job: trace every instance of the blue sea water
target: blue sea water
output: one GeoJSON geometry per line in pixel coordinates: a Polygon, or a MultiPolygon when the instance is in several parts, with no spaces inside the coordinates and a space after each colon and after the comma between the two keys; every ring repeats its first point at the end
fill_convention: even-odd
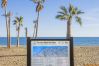
{"type": "Polygon", "coordinates": [[[72,40],[74,41],[74,46],[99,46],[99,37],[76,37],[72,40]]]}
{"type": "MultiPolygon", "coordinates": [[[[0,37],[0,45],[7,45],[7,38],[5,37],[0,37]]],[[[20,45],[26,45],[26,38],[24,37],[20,37],[20,45]]],[[[11,45],[16,45],[17,43],[17,38],[15,37],[11,37],[11,45]]]]}
{"type": "MultiPolygon", "coordinates": [[[[99,46],[99,37],[74,37],[73,40],[74,46],[99,46]]],[[[7,45],[7,38],[5,37],[0,37],[0,45],[7,45]]],[[[26,38],[25,37],[21,37],[20,40],[20,45],[25,45],[26,47],[26,38]]],[[[11,37],[11,45],[16,45],[17,43],[17,38],[15,37],[11,37]]],[[[60,39],[61,38],[62,39],[64,37],[57,37],[60,39]]],[[[52,38],[51,36],[50,38],[52,38]]],[[[53,36],[53,38],[54,38],[54,37],[53,36]]]]}

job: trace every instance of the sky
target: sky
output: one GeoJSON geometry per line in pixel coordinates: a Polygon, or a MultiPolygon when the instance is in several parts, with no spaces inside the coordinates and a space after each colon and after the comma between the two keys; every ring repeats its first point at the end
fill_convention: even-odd
{"type": "MultiPolygon", "coordinates": [[[[86,13],[83,14],[79,16],[83,19],[82,20],[83,25],[81,27],[73,18],[72,23],[72,36],[75,37],[99,37],[99,29],[98,31],[99,25],[99,0],[71,0],[71,3],[76,7],[77,7],[84,12],[86,13]]],[[[69,1],[67,0],[46,0],[46,2],[44,4],[44,8],[40,13],[39,27],[38,36],[41,37],[65,37],[66,35],[66,21],[61,21],[55,18],[55,15],[56,17],[58,11],[60,10],[60,6],[64,6],[68,7],[69,5],[69,1]]],[[[11,23],[11,37],[16,37],[17,35],[16,29],[14,25],[13,26],[13,21],[15,18],[15,16],[22,16],[24,17],[23,26],[20,31],[20,36],[23,37],[25,36],[25,32],[24,28],[27,27],[28,29],[28,36],[31,37],[33,36],[33,32],[34,28],[32,27],[34,27],[33,20],[35,20],[37,16],[37,12],[36,14],[35,9],[36,5],[30,0],[8,0],[8,2],[7,11],[11,11],[12,12],[11,23]]],[[[6,30],[5,17],[1,15],[4,14],[4,10],[1,8],[1,4],[0,6],[0,36],[2,37],[6,37],[6,30]]],[[[0,0],[0,5],[1,3],[1,1],[2,0],[0,0]]]]}
{"type": "MultiPolygon", "coordinates": [[[[48,50],[54,49],[54,53],[56,49],[58,52],[60,49],[60,51],[65,49],[66,53],[65,54],[68,54],[68,47],[66,46],[33,46],[32,49],[32,55],[36,55],[43,51],[44,52],[43,50],[46,49],[50,49],[48,50]]],[[[61,53],[63,54],[65,53],[61,53]]]]}

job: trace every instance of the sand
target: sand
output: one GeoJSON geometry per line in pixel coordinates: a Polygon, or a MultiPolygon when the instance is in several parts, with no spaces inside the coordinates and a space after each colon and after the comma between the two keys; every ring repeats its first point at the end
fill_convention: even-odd
{"type": "Polygon", "coordinates": [[[15,47],[14,47],[10,49],[6,48],[2,47],[4,48],[0,47],[0,66],[26,66],[27,62],[26,63],[27,58],[26,57],[27,53],[26,48],[22,47],[19,48],[15,47]]]}
{"type": "MultiPolygon", "coordinates": [[[[27,57],[26,54],[27,56],[26,52],[27,54],[26,49],[25,47],[19,47],[21,48],[14,47],[10,49],[2,47],[0,47],[0,66],[26,66],[27,64],[27,60],[26,62],[27,59],[27,57]]],[[[81,46],[83,47],[79,46],[75,46],[77,47],[74,47],[74,61],[75,59],[74,63],[75,61],[75,66],[84,66],[84,64],[99,64],[99,47],[94,47],[96,46],[93,47],[89,46],[91,47],[87,47],[81,46]]]]}
{"type": "MultiPolygon", "coordinates": [[[[96,47],[96,46],[91,47],[93,46],[86,47],[82,46],[83,47],[77,46],[79,47],[75,47],[74,50],[74,57],[75,61],[73,62],[75,62],[75,66],[83,66],[87,64],[95,64],[99,64],[99,46],[96,47]]],[[[98,66],[99,66],[99,65],[98,65],[98,66]]]]}

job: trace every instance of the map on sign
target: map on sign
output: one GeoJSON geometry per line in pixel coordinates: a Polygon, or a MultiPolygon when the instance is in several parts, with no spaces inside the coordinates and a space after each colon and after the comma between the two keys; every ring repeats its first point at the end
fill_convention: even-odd
{"type": "Polygon", "coordinates": [[[41,40],[38,41],[34,40],[36,41],[32,41],[31,44],[31,66],[70,66],[70,42],[68,41],[64,41],[66,40],[62,41],[64,40],[60,41],[41,41],[43,40],[39,41],[41,40]]]}

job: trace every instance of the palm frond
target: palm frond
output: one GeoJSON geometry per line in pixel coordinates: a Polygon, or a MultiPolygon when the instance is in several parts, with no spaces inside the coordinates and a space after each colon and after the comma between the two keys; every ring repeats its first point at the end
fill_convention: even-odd
{"type": "Polygon", "coordinates": [[[38,3],[38,0],[31,0],[35,3],[38,3]]]}
{"type": "Polygon", "coordinates": [[[36,12],[38,12],[42,10],[43,9],[43,5],[39,3],[38,4],[36,8],[36,12]]]}
{"type": "Polygon", "coordinates": [[[56,17],[57,19],[64,20],[68,20],[70,15],[69,14],[67,11],[68,10],[64,7],[66,6],[61,6],[61,11],[59,11],[57,16],[56,17]]]}
{"type": "Polygon", "coordinates": [[[63,13],[67,14],[67,8],[66,10],[65,6],[62,6],[60,7],[63,12],[63,13]]]}
{"type": "Polygon", "coordinates": [[[21,15],[19,19],[21,19],[19,21],[21,26],[23,26],[23,17],[21,15]]]}
{"type": "Polygon", "coordinates": [[[63,15],[57,15],[56,18],[62,20],[66,20],[65,16],[63,15]]]}
{"type": "Polygon", "coordinates": [[[39,0],[40,3],[44,3],[46,1],[44,0],[39,0]]]}
{"type": "Polygon", "coordinates": [[[72,13],[73,9],[74,11],[74,6],[70,4],[69,9],[69,13],[72,13]]]}
{"type": "Polygon", "coordinates": [[[66,20],[67,20],[71,19],[71,15],[67,14],[68,15],[65,15],[66,20]]]}
{"type": "Polygon", "coordinates": [[[2,5],[1,3],[2,8],[5,8],[7,5],[7,0],[2,0],[2,5]]]}
{"type": "Polygon", "coordinates": [[[60,13],[58,14],[65,15],[65,13],[60,11],[61,12],[57,12],[60,13]]]}
{"type": "Polygon", "coordinates": [[[19,17],[15,17],[16,21],[19,22],[20,21],[19,17]]]}
{"type": "Polygon", "coordinates": [[[76,16],[76,20],[81,26],[82,24],[82,22],[80,17],[76,16]]]}
{"type": "Polygon", "coordinates": [[[16,16],[14,21],[13,19],[13,25],[16,25],[18,22],[18,18],[16,16]]]}
{"type": "Polygon", "coordinates": [[[31,0],[35,3],[44,3],[46,1],[44,0],[31,0]]]}
{"type": "Polygon", "coordinates": [[[80,9],[78,12],[77,10],[77,14],[83,14],[84,12],[83,13],[80,9]]]}
{"type": "Polygon", "coordinates": [[[20,24],[22,27],[23,25],[23,17],[21,16],[19,17],[15,17],[15,20],[13,21],[15,26],[15,24],[19,24],[18,25],[20,24]]]}
{"type": "Polygon", "coordinates": [[[22,22],[23,22],[23,18],[24,17],[20,16],[19,21],[22,22]]]}
{"type": "Polygon", "coordinates": [[[76,8],[72,5],[70,3],[69,12],[71,15],[76,15],[77,13],[78,8],[76,8]]]}
{"type": "Polygon", "coordinates": [[[76,14],[83,14],[84,12],[83,13],[80,9],[79,11],[77,7],[75,8],[76,14]]]}
{"type": "Polygon", "coordinates": [[[17,21],[15,19],[13,22],[13,25],[16,25],[17,23],[17,21]]]}

